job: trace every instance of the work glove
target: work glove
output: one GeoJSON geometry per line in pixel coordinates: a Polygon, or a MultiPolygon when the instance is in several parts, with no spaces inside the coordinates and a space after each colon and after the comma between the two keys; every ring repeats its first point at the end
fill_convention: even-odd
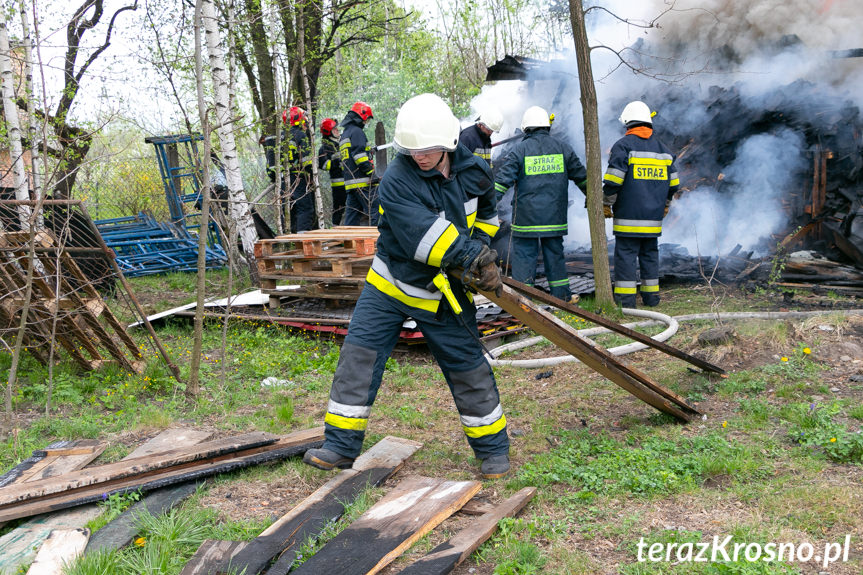
{"type": "Polygon", "coordinates": [[[605,218],[612,218],[613,216],[612,206],[611,205],[603,204],[603,214],[605,218]]]}
{"type": "Polygon", "coordinates": [[[483,245],[480,251],[471,263],[467,271],[466,283],[467,283],[482,291],[493,291],[499,298],[502,294],[502,282],[499,269],[497,264],[498,256],[497,252],[483,245]]]}
{"type": "Polygon", "coordinates": [[[670,207],[670,201],[668,201],[665,206],[663,214],[663,217],[665,217],[668,215],[670,207]]]}

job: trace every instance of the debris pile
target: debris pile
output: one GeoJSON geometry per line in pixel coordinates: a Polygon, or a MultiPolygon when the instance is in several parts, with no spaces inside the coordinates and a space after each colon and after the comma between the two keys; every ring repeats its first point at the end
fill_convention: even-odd
{"type": "MultiPolygon", "coordinates": [[[[83,554],[118,550],[130,545],[138,534],[136,513],[161,514],[178,505],[196,491],[200,479],[240,467],[302,455],[307,450],[322,444],[323,428],[314,428],[279,437],[261,433],[208,441],[209,433],[192,430],[172,429],[164,431],[118,463],[87,467],[106,447],[104,443],[89,441],[54,443],[0,478],[0,484],[6,486],[0,506],[2,518],[27,517],[46,510],[0,538],[0,564],[14,570],[32,564],[71,562],[83,554]],[[139,490],[146,492],[142,499],[92,535],[84,525],[102,512],[91,497],[81,497],[88,492],[102,492],[96,499],[139,490]],[[68,511],[58,512],[51,502],[60,497],[68,511]]],[[[378,572],[392,562],[414,543],[457,512],[471,516],[470,525],[405,568],[402,573],[448,573],[491,536],[501,518],[515,516],[534,496],[537,488],[527,487],[495,506],[474,497],[482,488],[480,481],[456,481],[416,476],[402,477],[383,498],[300,565],[296,565],[306,541],[320,537],[367,488],[384,486],[423,444],[388,435],[356,459],[352,468],[341,471],[251,541],[205,541],[183,569],[182,575],[243,572],[248,574],[319,573],[335,568],[345,575],[378,572]]]]}

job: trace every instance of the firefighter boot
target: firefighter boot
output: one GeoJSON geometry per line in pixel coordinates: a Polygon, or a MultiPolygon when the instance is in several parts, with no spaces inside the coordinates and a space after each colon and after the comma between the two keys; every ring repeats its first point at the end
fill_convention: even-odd
{"type": "Polygon", "coordinates": [[[325,470],[331,470],[335,468],[345,469],[353,466],[354,459],[343,456],[340,454],[325,448],[309,449],[304,455],[303,462],[314,467],[325,470]]]}
{"type": "Polygon", "coordinates": [[[501,454],[499,455],[494,455],[482,460],[480,472],[483,479],[495,479],[503,477],[509,472],[510,468],[509,458],[507,454],[501,454]]]}

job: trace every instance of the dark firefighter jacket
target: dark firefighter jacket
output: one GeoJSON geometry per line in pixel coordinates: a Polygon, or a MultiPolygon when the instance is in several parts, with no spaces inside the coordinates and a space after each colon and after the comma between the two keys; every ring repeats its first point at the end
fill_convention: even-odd
{"type": "Polygon", "coordinates": [[[340,187],[344,188],[344,180],[342,167],[339,152],[339,142],[331,136],[324,137],[318,152],[318,168],[328,171],[333,189],[340,187]]]}
{"type": "Polygon", "coordinates": [[[310,175],[313,157],[310,140],[306,130],[297,125],[291,127],[290,132],[290,140],[288,146],[288,161],[293,175],[302,172],[310,175]]]}
{"type": "MultiPolygon", "coordinates": [[[[451,168],[450,179],[445,179],[437,170],[421,171],[409,155],[399,154],[387,168],[378,188],[382,214],[378,226],[380,234],[377,244],[377,252],[366,280],[386,294],[410,306],[437,313],[442,295],[440,291],[429,291],[428,286],[443,268],[468,265],[483,243],[488,244],[499,228],[496,206],[496,197],[488,165],[460,144],[450,155],[451,168]]],[[[453,290],[464,288],[454,281],[453,290]]]]}
{"type": "Polygon", "coordinates": [[[679,177],[674,164],[675,156],[647,129],[642,129],[641,134],[650,136],[645,138],[630,131],[613,145],[610,155],[608,167],[603,180],[604,203],[613,206],[613,231],[615,235],[638,237],[658,237],[661,233],[662,220],[665,207],[679,187],[679,177]]]}
{"type": "Polygon", "coordinates": [[[374,166],[367,138],[363,130],[363,122],[359,115],[353,111],[349,111],[342,123],[343,130],[340,137],[339,146],[344,174],[346,192],[368,187],[374,172],[374,166]]]}
{"type": "Polygon", "coordinates": [[[477,124],[462,130],[459,137],[459,142],[464,145],[475,155],[485,160],[491,167],[491,155],[492,149],[491,142],[491,138],[480,130],[477,124]]]}
{"type": "Polygon", "coordinates": [[[515,237],[550,237],[567,235],[568,180],[572,181],[584,192],[586,188],[586,170],[570,146],[549,134],[547,129],[529,130],[522,140],[512,147],[496,174],[495,185],[497,192],[503,193],[514,184],[518,184],[512,201],[513,213],[512,232],[515,237]]]}

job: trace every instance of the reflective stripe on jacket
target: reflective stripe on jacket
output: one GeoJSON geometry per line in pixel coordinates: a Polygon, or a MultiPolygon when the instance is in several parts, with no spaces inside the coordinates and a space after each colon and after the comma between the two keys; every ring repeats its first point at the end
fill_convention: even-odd
{"type": "Polygon", "coordinates": [[[290,140],[288,146],[288,160],[292,173],[306,172],[310,173],[313,159],[313,157],[310,140],[306,131],[299,126],[292,126],[290,130],[290,140]]]}
{"type": "Polygon", "coordinates": [[[492,149],[490,136],[488,136],[480,130],[477,124],[462,130],[459,137],[459,142],[467,147],[474,155],[483,159],[492,167],[491,157],[492,149]]]}
{"type": "MultiPolygon", "coordinates": [[[[400,154],[390,163],[378,187],[382,215],[379,222],[379,235],[376,257],[366,279],[381,291],[408,305],[436,313],[440,302],[441,293],[429,290],[429,285],[442,268],[461,265],[473,248],[470,239],[478,239],[487,245],[499,228],[495,195],[489,166],[460,144],[450,155],[451,177],[447,180],[435,169],[424,173],[408,155],[400,154]]],[[[456,280],[452,280],[452,290],[465,288],[456,280]]]]}
{"type": "Polygon", "coordinates": [[[367,138],[363,129],[363,123],[359,115],[352,111],[349,111],[342,123],[343,130],[339,142],[339,148],[345,183],[345,187],[347,191],[368,187],[374,172],[374,165],[367,138]]]}
{"type": "Polygon", "coordinates": [[[324,137],[318,152],[318,165],[319,169],[326,170],[329,174],[332,188],[344,187],[344,182],[343,171],[340,158],[338,156],[339,149],[338,142],[332,136],[324,137]],[[335,160],[332,158],[336,156],[335,160]]]}
{"type": "Polygon", "coordinates": [[[603,179],[603,191],[608,204],[613,199],[613,231],[615,235],[642,237],[656,237],[661,234],[663,214],[665,207],[679,187],[679,177],[674,163],[675,157],[664,144],[649,131],[649,137],[645,138],[634,133],[629,133],[615,143],[612,148],[607,169],[603,179]]]}

